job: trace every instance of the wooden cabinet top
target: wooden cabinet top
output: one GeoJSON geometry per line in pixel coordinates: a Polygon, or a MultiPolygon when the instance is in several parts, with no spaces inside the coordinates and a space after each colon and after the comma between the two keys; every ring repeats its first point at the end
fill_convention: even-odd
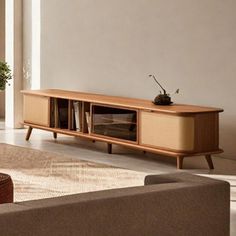
{"type": "Polygon", "coordinates": [[[125,97],[111,96],[96,94],[71,91],[55,89],[47,89],[43,90],[23,90],[22,93],[24,94],[42,96],[60,98],[83,101],[91,102],[96,103],[107,105],[113,105],[118,106],[135,109],[141,109],[154,111],[159,112],[184,115],[200,113],[222,112],[224,110],[219,108],[206,107],[191,105],[178,104],[174,104],[167,106],[155,105],[149,100],[129,98],[125,97]]]}

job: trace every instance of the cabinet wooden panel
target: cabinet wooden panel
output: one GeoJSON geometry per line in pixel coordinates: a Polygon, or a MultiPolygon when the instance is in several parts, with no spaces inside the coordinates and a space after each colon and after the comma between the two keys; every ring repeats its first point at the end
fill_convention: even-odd
{"type": "Polygon", "coordinates": [[[24,122],[26,122],[41,125],[49,127],[50,125],[50,98],[48,97],[39,96],[29,95],[24,95],[24,122]]]}
{"type": "Polygon", "coordinates": [[[204,114],[196,114],[195,117],[195,151],[198,152],[208,152],[212,150],[216,150],[219,149],[219,114],[217,113],[206,113],[204,114]]]}
{"type": "Polygon", "coordinates": [[[155,147],[174,150],[179,151],[192,151],[194,148],[194,118],[190,116],[181,116],[169,115],[161,113],[149,112],[141,111],[140,116],[140,144],[155,147]]]}

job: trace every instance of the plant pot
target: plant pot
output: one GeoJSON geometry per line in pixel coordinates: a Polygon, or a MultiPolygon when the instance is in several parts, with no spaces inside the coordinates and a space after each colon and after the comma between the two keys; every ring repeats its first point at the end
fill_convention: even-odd
{"type": "Polygon", "coordinates": [[[160,94],[156,96],[153,102],[155,105],[168,105],[172,104],[171,97],[166,94],[160,94]]]}

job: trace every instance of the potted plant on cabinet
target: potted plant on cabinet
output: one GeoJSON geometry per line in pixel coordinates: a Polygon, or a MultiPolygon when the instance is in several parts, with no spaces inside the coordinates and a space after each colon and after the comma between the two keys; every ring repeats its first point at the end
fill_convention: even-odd
{"type": "Polygon", "coordinates": [[[9,80],[13,79],[12,78],[11,70],[8,64],[5,62],[0,61],[0,91],[6,90],[5,89],[7,83],[9,86],[9,80]]]}

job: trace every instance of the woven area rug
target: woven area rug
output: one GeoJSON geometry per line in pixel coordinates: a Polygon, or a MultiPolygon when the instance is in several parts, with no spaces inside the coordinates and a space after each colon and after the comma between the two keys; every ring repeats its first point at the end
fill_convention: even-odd
{"type": "Polygon", "coordinates": [[[124,187],[136,186],[143,185],[144,181],[145,173],[124,169],[97,163],[84,161],[73,157],[47,152],[5,144],[0,144],[0,172],[9,174],[12,178],[14,185],[14,200],[16,202],[29,200],[47,198],[85,192],[124,187]]]}

